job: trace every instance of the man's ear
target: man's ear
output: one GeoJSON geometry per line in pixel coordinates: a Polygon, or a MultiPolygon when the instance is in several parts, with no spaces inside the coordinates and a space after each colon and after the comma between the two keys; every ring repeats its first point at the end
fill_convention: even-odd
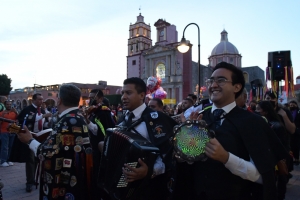
{"type": "Polygon", "coordinates": [[[140,93],[141,97],[141,101],[142,99],[144,102],[145,98],[145,92],[141,92],[143,93],[140,93]]]}
{"type": "Polygon", "coordinates": [[[57,105],[60,105],[62,103],[60,98],[58,98],[57,103],[57,105]]]}
{"type": "Polygon", "coordinates": [[[241,84],[235,84],[234,87],[234,93],[237,93],[241,90],[242,86],[241,84]]]}

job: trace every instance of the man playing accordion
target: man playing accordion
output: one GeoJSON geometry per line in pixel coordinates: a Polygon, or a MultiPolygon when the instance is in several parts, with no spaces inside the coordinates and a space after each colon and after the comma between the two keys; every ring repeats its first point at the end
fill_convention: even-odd
{"type": "Polygon", "coordinates": [[[147,106],[144,102],[147,88],[145,82],[139,78],[134,77],[124,80],[121,99],[123,104],[123,109],[128,110],[125,114],[119,121],[118,126],[125,128],[127,132],[131,132],[131,134],[138,134],[144,138],[156,147],[159,148],[159,154],[154,162],[154,166],[148,166],[141,157],[138,160],[139,167],[132,167],[125,163],[122,169],[127,183],[133,183],[137,181],[141,183],[140,187],[130,199],[165,199],[169,196],[167,186],[169,179],[169,171],[171,167],[172,141],[171,141],[173,134],[173,127],[177,124],[173,119],[161,112],[153,110],[147,106]]]}

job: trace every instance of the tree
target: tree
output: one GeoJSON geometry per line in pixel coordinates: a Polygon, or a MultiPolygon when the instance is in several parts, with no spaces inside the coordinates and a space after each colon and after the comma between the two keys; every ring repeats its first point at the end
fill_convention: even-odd
{"type": "Polygon", "coordinates": [[[0,95],[5,95],[5,96],[9,95],[9,94],[12,89],[11,84],[11,79],[9,78],[8,77],[6,74],[1,74],[0,77],[0,95]]]}

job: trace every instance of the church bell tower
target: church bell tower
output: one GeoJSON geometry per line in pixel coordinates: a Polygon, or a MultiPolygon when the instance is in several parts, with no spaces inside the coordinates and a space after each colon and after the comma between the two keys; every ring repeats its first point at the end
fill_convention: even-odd
{"type": "Polygon", "coordinates": [[[144,65],[144,60],[142,55],[143,51],[148,49],[152,47],[151,32],[151,28],[149,23],[149,25],[145,24],[144,19],[144,18],[141,14],[141,12],[138,17],[137,15],[137,19],[136,23],[130,24],[129,29],[128,49],[127,62],[127,78],[132,77],[141,77],[141,66],[144,65]]]}

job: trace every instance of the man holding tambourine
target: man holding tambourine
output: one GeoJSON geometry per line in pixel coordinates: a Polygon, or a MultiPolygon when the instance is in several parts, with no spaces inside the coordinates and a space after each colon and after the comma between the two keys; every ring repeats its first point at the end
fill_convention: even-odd
{"type": "Polygon", "coordinates": [[[175,189],[173,197],[175,199],[276,199],[276,192],[274,172],[274,167],[277,161],[284,158],[287,153],[272,131],[260,117],[241,109],[236,106],[235,100],[243,90],[245,83],[242,71],[233,65],[221,61],[214,69],[212,76],[206,82],[209,91],[210,99],[213,103],[212,108],[206,110],[199,115],[198,113],[192,113],[186,122],[186,126],[182,125],[175,128],[175,132],[177,132],[174,146],[177,159],[177,169],[175,189]],[[189,142],[182,142],[179,138],[189,138],[189,136],[181,136],[188,133],[191,126],[193,129],[193,135],[199,135],[199,138],[190,139],[189,142]]]}

